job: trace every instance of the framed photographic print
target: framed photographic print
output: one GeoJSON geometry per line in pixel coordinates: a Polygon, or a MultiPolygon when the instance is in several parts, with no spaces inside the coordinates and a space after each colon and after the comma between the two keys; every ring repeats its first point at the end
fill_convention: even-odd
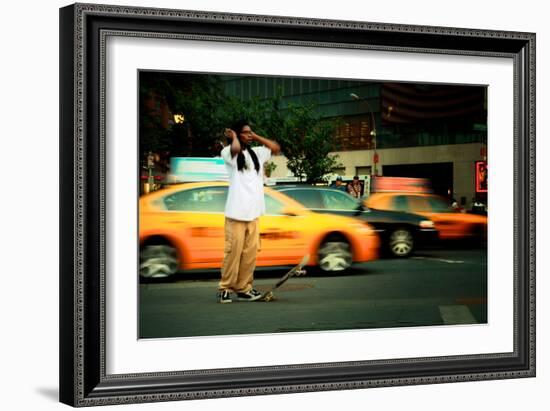
{"type": "Polygon", "coordinates": [[[530,377],[535,373],[535,34],[527,33],[81,4],[60,9],[60,159],[61,163],[60,398],[65,404],[83,406],[530,377]],[[253,197],[235,187],[247,179],[252,174],[259,194],[253,197]]]}

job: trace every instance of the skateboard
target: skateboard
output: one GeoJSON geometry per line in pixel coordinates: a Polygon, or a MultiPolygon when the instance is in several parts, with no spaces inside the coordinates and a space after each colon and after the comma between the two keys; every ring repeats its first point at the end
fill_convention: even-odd
{"type": "Polygon", "coordinates": [[[301,276],[306,274],[306,271],[304,269],[305,265],[309,262],[309,254],[303,257],[300,263],[291,269],[286,273],[267,291],[263,293],[259,301],[264,301],[268,302],[273,300],[274,296],[273,291],[278,288],[282,285],[289,279],[294,276],[301,276]]]}

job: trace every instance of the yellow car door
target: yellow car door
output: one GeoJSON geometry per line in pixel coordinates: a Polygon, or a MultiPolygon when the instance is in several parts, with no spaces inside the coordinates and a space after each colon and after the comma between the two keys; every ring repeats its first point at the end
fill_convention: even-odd
{"type": "Polygon", "coordinates": [[[176,227],[179,221],[186,223],[182,226],[179,236],[183,236],[184,241],[190,260],[185,262],[193,268],[219,266],[223,258],[224,232],[224,210],[227,193],[227,187],[221,186],[208,186],[182,190],[165,199],[168,209],[171,210],[170,219],[176,227]]]}
{"type": "Polygon", "coordinates": [[[260,251],[258,255],[258,265],[279,265],[294,264],[301,260],[307,249],[304,228],[304,223],[307,218],[307,214],[299,215],[284,214],[286,208],[283,202],[266,192],[265,196],[266,210],[266,214],[260,218],[260,251]]]}

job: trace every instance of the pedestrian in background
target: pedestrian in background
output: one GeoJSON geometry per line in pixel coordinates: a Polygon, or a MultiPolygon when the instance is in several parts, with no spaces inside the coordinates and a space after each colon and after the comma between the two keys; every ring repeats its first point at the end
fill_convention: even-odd
{"type": "Polygon", "coordinates": [[[224,258],[221,270],[221,279],[218,286],[218,302],[223,303],[232,303],[231,292],[236,293],[239,301],[254,301],[261,298],[261,293],[253,288],[253,280],[260,240],[258,218],[265,213],[264,188],[264,164],[270,159],[272,154],[280,153],[280,144],[254,133],[246,120],[240,120],[225,131],[225,135],[232,143],[222,149],[221,154],[229,174],[229,187],[225,210],[225,237],[224,258]],[[251,142],[260,143],[257,147],[250,147],[251,142]]]}
{"type": "Polygon", "coordinates": [[[333,188],[337,189],[341,191],[347,191],[347,189],[346,185],[343,181],[341,176],[337,176],[336,180],[335,181],[331,186],[333,188]]]}
{"type": "Polygon", "coordinates": [[[349,194],[358,199],[360,199],[362,194],[362,186],[358,176],[356,176],[358,175],[354,176],[353,181],[347,185],[347,189],[349,194]]]}

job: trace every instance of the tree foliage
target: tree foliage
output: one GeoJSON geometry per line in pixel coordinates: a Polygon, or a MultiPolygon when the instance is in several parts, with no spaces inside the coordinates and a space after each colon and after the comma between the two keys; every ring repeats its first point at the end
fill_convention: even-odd
{"type": "Polygon", "coordinates": [[[254,108],[251,112],[251,120],[258,133],[262,133],[277,140],[281,146],[283,153],[288,160],[287,165],[288,169],[297,177],[308,182],[320,181],[324,175],[329,173],[340,166],[337,155],[329,154],[337,149],[335,142],[336,120],[323,120],[313,104],[305,105],[291,103],[285,107],[281,107],[281,99],[280,95],[271,99],[254,101],[254,108]]]}
{"type": "Polygon", "coordinates": [[[276,140],[281,146],[283,153],[288,160],[287,166],[294,175],[309,182],[317,181],[340,165],[336,156],[328,154],[336,150],[335,141],[336,120],[322,119],[314,104],[304,105],[292,103],[284,105],[280,90],[275,97],[267,98],[257,97],[244,101],[224,92],[223,84],[218,76],[165,73],[151,73],[142,79],[140,91],[143,103],[152,93],[167,105],[172,113],[184,113],[185,119],[183,125],[175,125],[165,130],[157,118],[142,104],[140,131],[140,137],[142,152],[166,150],[173,156],[207,156],[218,155],[223,141],[223,130],[238,119],[244,118],[250,121],[253,129],[256,133],[276,140]]]}

